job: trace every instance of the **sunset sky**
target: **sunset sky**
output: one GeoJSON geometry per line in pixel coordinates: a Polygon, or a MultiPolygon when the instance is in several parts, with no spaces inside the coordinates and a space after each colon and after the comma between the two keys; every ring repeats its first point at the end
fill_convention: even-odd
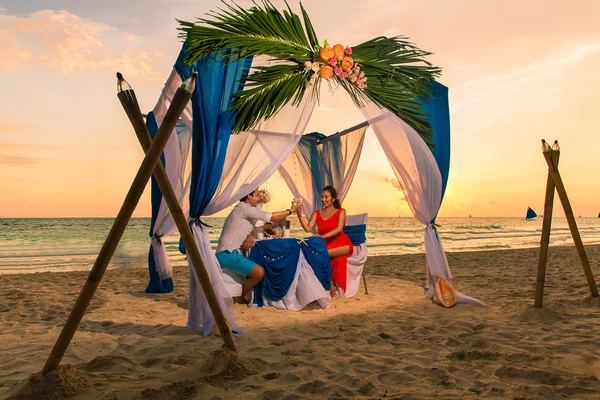
{"type": "MultiPolygon", "coordinates": [[[[435,53],[429,59],[444,70],[439,81],[449,87],[452,139],[450,178],[440,216],[524,216],[528,205],[542,213],[547,169],[541,151],[540,139],[559,140],[562,152],[560,169],[576,215],[595,216],[600,212],[600,73],[600,1],[582,1],[380,0],[349,2],[305,0],[303,4],[312,18],[319,40],[354,45],[377,36],[406,35],[421,48],[435,53]]],[[[175,18],[192,20],[221,4],[216,0],[93,1],[83,0],[0,0],[0,217],[22,217],[115,216],[144,155],[116,96],[115,72],[120,70],[134,87],[144,112],[152,109],[180,49],[175,18]]],[[[369,131],[354,184],[344,204],[350,213],[367,212],[372,216],[411,216],[409,208],[389,180],[394,175],[373,133],[369,131]]],[[[333,97],[325,93],[307,129],[330,134],[363,121],[361,113],[340,90],[333,97]]],[[[273,199],[270,209],[287,207],[291,194],[277,173],[266,185],[273,199]]],[[[150,216],[149,190],[145,191],[134,216],[150,216]]],[[[290,5],[299,13],[299,4],[291,0],[290,5]]],[[[248,6],[251,2],[239,0],[238,4],[248,6]]],[[[273,1],[281,8],[284,1],[273,1]]]]}

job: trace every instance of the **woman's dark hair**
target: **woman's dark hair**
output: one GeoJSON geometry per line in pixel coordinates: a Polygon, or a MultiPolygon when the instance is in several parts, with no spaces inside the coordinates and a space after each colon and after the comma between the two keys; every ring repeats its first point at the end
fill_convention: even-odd
{"type": "Polygon", "coordinates": [[[325,187],[324,187],[322,191],[326,191],[330,193],[331,197],[335,200],[333,200],[333,204],[334,208],[339,209],[341,208],[341,203],[337,197],[337,192],[335,188],[333,186],[329,185],[325,187]]]}

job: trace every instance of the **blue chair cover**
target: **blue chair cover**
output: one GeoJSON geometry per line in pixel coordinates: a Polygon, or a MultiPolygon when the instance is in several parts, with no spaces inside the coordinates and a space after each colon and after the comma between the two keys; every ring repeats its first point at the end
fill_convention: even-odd
{"type": "Polygon", "coordinates": [[[361,224],[357,225],[346,225],[343,229],[344,233],[349,237],[353,245],[358,245],[362,244],[366,242],[366,224],[361,224]]]}

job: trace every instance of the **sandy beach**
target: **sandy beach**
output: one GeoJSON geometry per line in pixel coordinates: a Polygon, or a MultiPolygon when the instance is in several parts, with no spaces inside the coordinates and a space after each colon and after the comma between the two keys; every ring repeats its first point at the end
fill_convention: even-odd
{"type": "MultiPolygon", "coordinates": [[[[220,337],[204,338],[184,327],[187,320],[187,268],[174,269],[175,292],[167,295],[146,295],[147,272],[144,267],[108,271],[59,369],[42,378],[37,372],[41,369],[88,274],[84,272],[0,275],[0,398],[60,399],[72,396],[81,399],[238,399],[368,398],[429,399],[437,398],[600,399],[600,300],[591,298],[575,247],[552,247],[550,251],[544,309],[533,309],[538,249],[453,253],[447,255],[459,291],[485,301],[489,306],[459,305],[448,310],[433,304],[424,297],[424,255],[370,257],[366,267],[369,296],[362,291],[352,299],[335,298],[328,310],[309,308],[299,313],[235,305],[238,323],[248,331],[237,339],[239,356],[221,349],[220,337]]],[[[600,281],[600,246],[586,247],[597,281],[600,281]]]]}

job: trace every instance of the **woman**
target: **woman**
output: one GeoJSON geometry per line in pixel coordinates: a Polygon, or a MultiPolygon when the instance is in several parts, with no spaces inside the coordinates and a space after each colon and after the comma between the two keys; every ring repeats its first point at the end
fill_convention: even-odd
{"type": "Polygon", "coordinates": [[[331,186],[326,186],[323,190],[321,195],[322,209],[314,212],[308,222],[303,218],[300,210],[297,212],[299,220],[303,228],[307,232],[311,232],[316,223],[318,230],[318,235],[323,237],[327,247],[332,266],[332,283],[330,291],[331,296],[334,296],[338,286],[346,291],[346,282],[347,260],[352,254],[353,245],[349,238],[343,231],[346,220],[346,210],[342,209],[340,201],[337,198],[337,191],[331,186]]]}

